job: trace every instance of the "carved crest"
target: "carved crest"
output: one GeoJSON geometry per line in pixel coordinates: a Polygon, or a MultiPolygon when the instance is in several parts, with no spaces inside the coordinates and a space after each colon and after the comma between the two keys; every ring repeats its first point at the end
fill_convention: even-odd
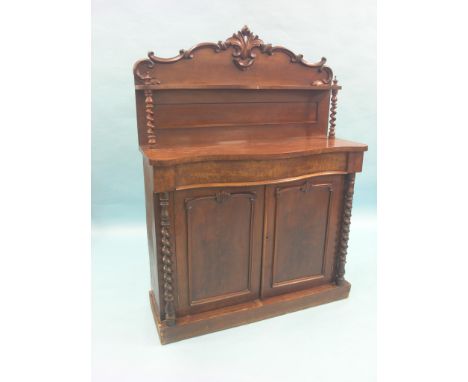
{"type": "Polygon", "coordinates": [[[161,83],[159,79],[152,78],[150,73],[156,64],[168,64],[177,62],[185,59],[189,60],[194,58],[194,54],[197,50],[204,49],[213,49],[217,54],[230,48],[233,50],[232,54],[234,66],[243,71],[251,67],[255,62],[256,54],[255,49],[262,54],[271,55],[277,52],[285,54],[290,57],[290,62],[300,64],[307,67],[315,68],[320,72],[325,71],[327,74],[327,78],[316,80],[314,84],[315,86],[330,84],[332,77],[332,72],[330,68],[325,66],[326,60],[324,57],[317,63],[310,63],[303,59],[303,55],[294,53],[285,47],[266,44],[245,25],[241,30],[234,34],[225,41],[219,41],[216,43],[207,42],[198,44],[187,50],[180,50],[177,56],[170,58],[165,58],[157,57],[153,52],[149,52],[147,60],[140,61],[135,64],[134,71],[136,77],[148,85],[157,85],[161,83]]]}

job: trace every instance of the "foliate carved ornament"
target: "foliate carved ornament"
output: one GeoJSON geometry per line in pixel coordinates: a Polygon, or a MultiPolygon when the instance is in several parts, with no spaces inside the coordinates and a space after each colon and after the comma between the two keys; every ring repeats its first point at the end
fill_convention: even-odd
{"type": "Polygon", "coordinates": [[[253,51],[253,48],[257,47],[260,48],[264,45],[263,41],[251,32],[247,26],[244,26],[241,30],[234,34],[224,42],[222,46],[226,48],[230,46],[234,48],[233,57],[233,62],[239,69],[244,70],[251,66],[254,62],[256,55],[253,51]]]}
{"type": "Polygon", "coordinates": [[[147,85],[161,84],[160,80],[151,77],[149,73],[153,69],[155,64],[170,64],[185,59],[193,59],[196,51],[200,49],[212,49],[217,53],[232,48],[233,62],[238,69],[245,70],[252,66],[255,62],[256,54],[255,49],[257,49],[263,54],[272,55],[277,52],[285,54],[290,57],[290,62],[300,64],[312,68],[316,68],[320,72],[325,71],[328,78],[319,80],[312,84],[317,86],[330,84],[332,79],[332,72],[330,68],[325,66],[326,60],[324,57],[317,63],[310,63],[303,59],[303,55],[294,53],[290,50],[281,46],[274,46],[271,44],[266,44],[245,25],[241,30],[234,34],[225,41],[220,41],[216,43],[207,42],[198,44],[187,50],[180,50],[177,56],[170,58],[163,58],[155,56],[154,52],[148,52],[148,60],[141,61],[136,64],[134,70],[136,77],[143,81],[147,85]],[[141,71],[143,65],[146,70],[141,71]]]}

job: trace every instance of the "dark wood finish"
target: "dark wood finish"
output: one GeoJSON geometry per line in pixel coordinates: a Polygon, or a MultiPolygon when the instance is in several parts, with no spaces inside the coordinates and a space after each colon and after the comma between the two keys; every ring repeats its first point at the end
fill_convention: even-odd
{"type": "Polygon", "coordinates": [[[154,104],[152,90],[148,89],[144,89],[145,102],[144,100],[145,105],[146,133],[149,145],[156,143],[156,138],[154,128],[155,130],[154,119],[154,104]]]}
{"type": "Polygon", "coordinates": [[[309,87],[321,87],[331,84],[333,73],[326,65],[325,57],[316,63],[310,63],[304,60],[302,55],[298,55],[286,48],[265,43],[245,27],[224,42],[199,44],[186,51],[181,50],[179,55],[168,59],[159,58],[150,52],[147,59],[139,61],[134,65],[135,85],[155,86],[157,88],[187,88],[212,86],[233,87],[237,88],[245,86],[256,88],[263,86],[276,87],[284,86],[309,87]]]}
{"type": "Polygon", "coordinates": [[[151,305],[162,344],[168,343],[347,297],[351,286],[344,278],[355,175],[362,167],[365,145],[336,138],[336,115],[338,84],[324,58],[313,64],[286,48],[265,43],[245,27],[226,40],[215,43],[202,43],[171,58],[161,58],[150,52],[147,59],[136,62],[134,69],[139,147],[143,155],[148,235],[151,275],[151,305]]]}
{"type": "Polygon", "coordinates": [[[177,260],[179,267],[178,285],[179,285],[178,313],[182,315],[191,314],[258,298],[260,291],[260,265],[261,261],[263,209],[263,187],[244,187],[240,188],[206,188],[176,192],[175,221],[178,228],[177,243],[177,260]]]}
{"type": "Polygon", "coordinates": [[[341,235],[337,257],[336,276],[336,281],[337,285],[342,285],[345,281],[344,277],[347,252],[350,228],[351,218],[352,203],[353,199],[355,178],[355,173],[351,173],[346,176],[346,188],[344,200],[344,204],[342,220],[341,227],[341,235]]]}
{"type": "Polygon", "coordinates": [[[342,203],[343,176],[337,175],[316,177],[294,182],[266,186],[266,206],[264,226],[265,233],[264,242],[264,252],[262,281],[262,296],[267,297],[306,288],[310,288],[333,280],[333,273],[335,258],[335,243],[338,237],[337,226],[339,222],[342,203]]]}
{"type": "Polygon", "coordinates": [[[165,148],[158,148],[150,147],[142,149],[144,156],[147,157],[152,165],[165,166],[176,164],[192,162],[197,162],[209,160],[237,160],[248,159],[252,160],[300,157],[319,154],[338,153],[347,153],[362,152],[367,150],[367,146],[353,142],[336,139],[331,140],[324,138],[318,138],[306,136],[300,137],[282,137],[282,139],[265,139],[253,137],[249,139],[231,141],[225,140],[217,140],[198,145],[186,146],[173,146],[165,148]]]}
{"type": "Polygon", "coordinates": [[[146,157],[143,157],[144,180],[145,184],[145,194],[147,233],[151,278],[151,287],[154,292],[157,304],[160,305],[159,292],[161,289],[159,275],[159,270],[161,267],[160,261],[163,261],[158,255],[158,245],[156,235],[157,218],[156,209],[157,201],[155,204],[155,196],[153,184],[154,184],[154,175],[153,168],[146,157]]]}
{"type": "Polygon", "coordinates": [[[169,327],[160,320],[159,308],[154,299],[154,293],[150,290],[150,301],[154,319],[161,343],[166,344],[197,336],[230,328],[277,316],[315,306],[343,299],[348,297],[351,285],[346,281],[341,285],[327,283],[313,288],[262,299],[256,299],[248,302],[193,315],[184,316],[177,320],[177,326],[169,327]]]}
{"type": "Polygon", "coordinates": [[[160,231],[161,251],[163,267],[164,297],[164,320],[169,326],[173,326],[175,323],[175,311],[174,304],[173,285],[172,252],[169,212],[169,192],[164,192],[159,194],[160,216],[160,231]]]}
{"type": "MultiPolygon", "coordinates": [[[[338,88],[334,87],[331,92],[332,96],[331,99],[330,120],[330,124],[328,138],[335,138],[336,119],[337,99],[338,88]]],[[[337,86],[337,81],[336,76],[334,80],[333,79],[333,84],[337,86]]]]}

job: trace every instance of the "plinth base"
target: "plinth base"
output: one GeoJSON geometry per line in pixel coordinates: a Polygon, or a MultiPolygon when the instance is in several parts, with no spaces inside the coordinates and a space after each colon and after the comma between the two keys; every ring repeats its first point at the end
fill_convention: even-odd
{"type": "Polygon", "coordinates": [[[150,299],[153,315],[157,328],[161,343],[166,344],[201,335],[254,322],[311,307],[346,298],[348,297],[351,285],[346,281],[341,285],[327,284],[314,288],[263,299],[257,299],[249,302],[197,314],[176,318],[176,326],[169,326],[160,321],[159,308],[155,300],[153,292],[150,290],[150,299]]]}

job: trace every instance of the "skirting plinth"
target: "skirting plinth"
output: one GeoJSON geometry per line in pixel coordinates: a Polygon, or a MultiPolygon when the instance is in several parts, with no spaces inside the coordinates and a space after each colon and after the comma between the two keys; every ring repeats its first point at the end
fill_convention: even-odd
{"type": "Polygon", "coordinates": [[[152,291],[150,291],[150,299],[153,315],[157,328],[161,343],[166,344],[197,336],[238,326],[296,311],[346,298],[348,297],[351,285],[345,280],[341,285],[327,284],[310,289],[281,295],[264,299],[257,299],[250,302],[201,313],[177,318],[175,326],[169,326],[159,320],[159,310],[152,291]]]}

